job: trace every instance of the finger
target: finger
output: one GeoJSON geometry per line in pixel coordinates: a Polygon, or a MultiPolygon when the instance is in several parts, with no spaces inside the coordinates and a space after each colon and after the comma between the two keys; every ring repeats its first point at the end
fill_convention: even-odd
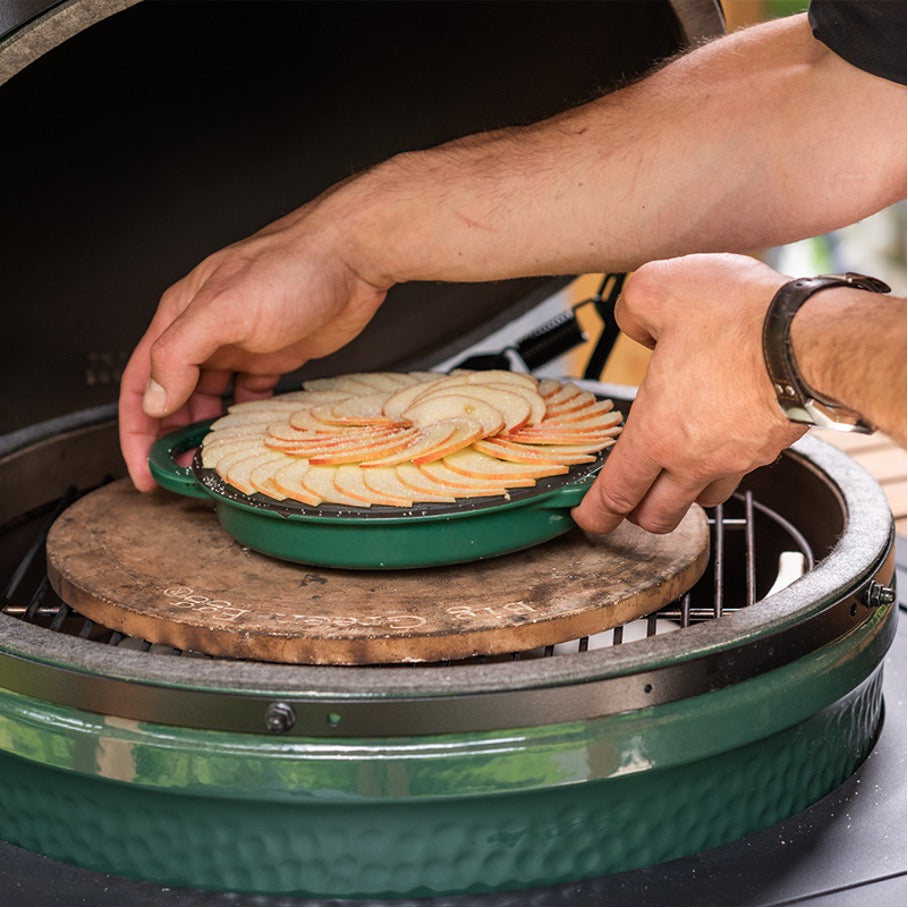
{"type": "Polygon", "coordinates": [[[158,435],[161,421],[150,416],[144,411],[142,403],[149,376],[148,351],[151,341],[147,333],[137,346],[124,369],[121,379],[118,407],[120,447],[131,479],[136,488],[142,491],[151,491],[156,485],[148,468],[147,457],[151,446],[158,435]]]}
{"type": "Polygon", "coordinates": [[[714,507],[727,501],[734,493],[740,484],[743,474],[736,475],[715,480],[705,487],[695,501],[703,507],[714,507]]]}
{"type": "Polygon", "coordinates": [[[202,370],[196,390],[187,402],[176,411],[162,418],[159,422],[159,435],[202,421],[220,416],[223,411],[223,396],[231,381],[232,373],[224,370],[202,370]]]}
{"type": "Polygon", "coordinates": [[[258,374],[242,372],[236,375],[234,383],[234,396],[237,402],[252,400],[256,400],[270,397],[273,392],[275,386],[280,379],[281,375],[277,373],[263,374],[258,374]]]}
{"type": "Polygon", "coordinates": [[[674,530],[680,523],[692,505],[703,492],[703,485],[667,471],[663,471],[652,484],[640,502],[626,517],[629,521],[652,533],[659,534],[667,534],[674,530]]]}
{"type": "Polygon", "coordinates": [[[627,277],[614,309],[615,321],[625,335],[636,342],[650,349],[654,348],[656,340],[649,328],[638,312],[649,294],[647,274],[655,266],[651,263],[642,267],[627,277]]]}
{"type": "Polygon", "coordinates": [[[217,350],[235,341],[226,322],[216,317],[211,306],[196,299],[196,305],[183,311],[152,344],[150,350],[150,378],[143,397],[143,407],[148,415],[161,418],[174,413],[187,402],[198,384],[202,374],[201,366],[213,357],[217,350]]]}
{"type": "Polygon", "coordinates": [[[597,535],[606,534],[613,531],[638,505],[662,471],[661,467],[638,442],[629,422],[593,484],[581,502],[572,512],[572,517],[585,532],[597,535]]]}
{"type": "Polygon", "coordinates": [[[153,490],[156,485],[149,468],[147,459],[150,448],[158,436],[159,421],[146,416],[139,406],[137,419],[119,422],[119,436],[121,449],[130,478],[137,489],[144,492],[153,490]]]}
{"type": "Polygon", "coordinates": [[[224,407],[223,399],[233,377],[233,373],[229,370],[223,369],[201,369],[198,383],[187,404],[188,416],[187,422],[196,422],[217,417],[222,414],[224,407]]]}

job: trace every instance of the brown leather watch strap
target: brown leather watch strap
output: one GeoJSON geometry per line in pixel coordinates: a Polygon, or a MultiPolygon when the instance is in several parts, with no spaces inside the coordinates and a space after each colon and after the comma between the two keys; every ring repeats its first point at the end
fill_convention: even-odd
{"type": "Polygon", "coordinates": [[[879,279],[850,272],[842,275],[822,275],[810,278],[800,278],[784,284],[773,297],[764,319],[762,340],[764,360],[780,406],[788,419],[795,422],[853,431],[873,431],[860,416],[840,403],[822,395],[806,383],[800,373],[793,352],[790,335],[791,322],[802,305],[814,294],[829,287],[848,286],[877,293],[889,293],[891,288],[879,279]]]}

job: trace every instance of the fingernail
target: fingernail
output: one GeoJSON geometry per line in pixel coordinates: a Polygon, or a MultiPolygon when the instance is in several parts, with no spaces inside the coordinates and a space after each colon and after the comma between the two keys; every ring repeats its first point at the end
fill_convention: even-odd
{"type": "Polygon", "coordinates": [[[146,387],[143,397],[143,409],[148,415],[157,417],[165,414],[166,402],[166,393],[164,388],[158,383],[154,379],[150,379],[146,387]]]}

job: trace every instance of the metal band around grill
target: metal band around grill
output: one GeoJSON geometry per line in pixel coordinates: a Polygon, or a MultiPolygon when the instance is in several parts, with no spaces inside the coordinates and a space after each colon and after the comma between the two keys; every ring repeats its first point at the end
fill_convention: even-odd
{"type": "Polygon", "coordinates": [[[892,288],[876,278],[850,272],[842,275],[822,275],[811,278],[802,278],[785,283],[773,297],[765,317],[762,337],[764,360],[781,409],[790,421],[830,429],[868,433],[874,431],[857,412],[821,394],[809,386],[800,374],[793,352],[790,334],[792,320],[802,306],[812,295],[826,288],[847,286],[876,293],[888,293],[892,288]]]}

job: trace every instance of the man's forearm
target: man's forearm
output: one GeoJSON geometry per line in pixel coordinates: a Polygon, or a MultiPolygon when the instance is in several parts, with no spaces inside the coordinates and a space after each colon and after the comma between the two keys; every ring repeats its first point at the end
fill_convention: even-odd
{"type": "Polygon", "coordinates": [[[521,275],[631,269],[648,260],[694,251],[746,251],[814,235],[857,220],[904,194],[904,89],[845,64],[812,37],[805,17],[794,17],[747,30],[713,43],[675,61],[640,82],[538,124],[470,137],[430,150],[399,155],[338,192],[356,257],[369,263],[382,284],[414,279],[483,280],[521,275]],[[865,121],[869,109],[878,122],[896,118],[902,129],[886,127],[892,139],[848,124],[865,121]]]}
{"type": "Polygon", "coordinates": [[[906,317],[905,300],[850,288],[833,288],[814,294],[798,312],[791,325],[791,340],[798,367],[808,384],[817,391],[861,413],[868,422],[902,444],[906,443],[906,317]]]}

